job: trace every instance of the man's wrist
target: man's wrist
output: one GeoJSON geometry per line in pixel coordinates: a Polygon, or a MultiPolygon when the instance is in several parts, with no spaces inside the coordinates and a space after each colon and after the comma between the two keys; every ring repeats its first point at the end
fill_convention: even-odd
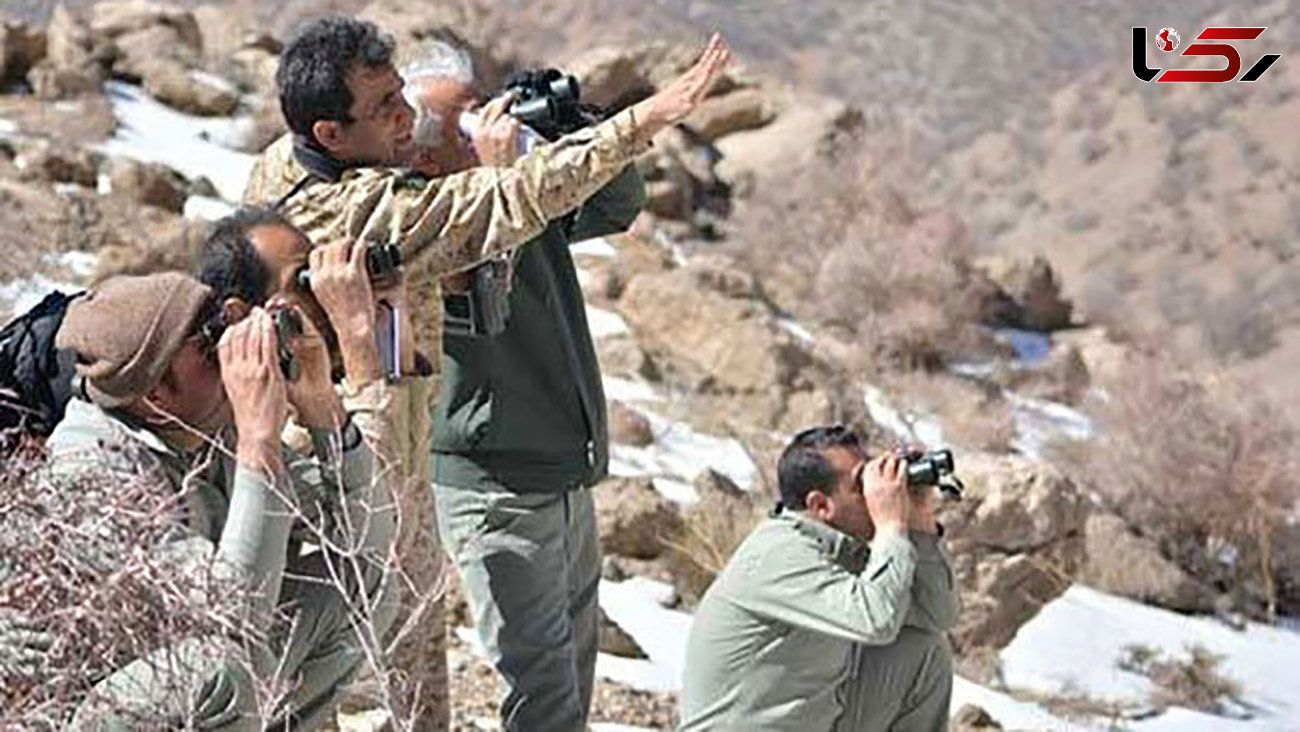
{"type": "Polygon", "coordinates": [[[236,456],[239,463],[247,468],[270,477],[282,471],[282,462],[278,438],[274,440],[267,438],[252,438],[246,439],[241,437],[237,444],[236,456]]]}
{"type": "Polygon", "coordinates": [[[907,527],[904,521],[899,520],[895,520],[887,523],[877,523],[874,538],[882,538],[888,536],[897,536],[904,537],[907,533],[907,527]]]}
{"type": "Polygon", "coordinates": [[[330,430],[335,429],[345,421],[346,413],[340,400],[333,387],[329,386],[320,398],[297,405],[299,423],[305,428],[330,430]]]}
{"type": "MultiPolygon", "coordinates": [[[[362,384],[378,380],[383,376],[378,349],[372,337],[345,337],[340,334],[340,349],[346,378],[350,383],[362,384]]],[[[369,334],[374,331],[365,331],[369,334]]]]}
{"type": "Polygon", "coordinates": [[[917,515],[914,513],[909,521],[909,528],[913,531],[930,534],[938,534],[938,525],[933,514],[921,515],[917,515]]]}

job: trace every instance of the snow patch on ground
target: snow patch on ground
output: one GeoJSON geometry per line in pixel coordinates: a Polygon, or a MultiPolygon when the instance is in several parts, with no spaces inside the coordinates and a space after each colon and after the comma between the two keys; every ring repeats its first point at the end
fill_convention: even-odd
{"type": "Polygon", "coordinates": [[[216,221],[234,212],[237,208],[226,200],[202,196],[189,196],[185,202],[182,213],[186,219],[201,221],[216,221]]]}
{"type": "Polygon", "coordinates": [[[1092,420],[1085,414],[1064,404],[1022,396],[1005,390],[1003,395],[1011,404],[1016,435],[1011,444],[1013,448],[1032,459],[1043,460],[1045,451],[1050,442],[1062,439],[1075,440],[1085,440],[1094,436],[1095,430],[1092,420]]]}
{"type": "Polygon", "coordinates": [[[662,397],[656,392],[652,386],[643,381],[614,376],[608,376],[603,375],[602,380],[606,401],[619,401],[627,403],[636,402],[655,402],[662,401],[662,397]]]}
{"type": "Polygon", "coordinates": [[[810,345],[816,342],[816,336],[807,328],[791,318],[785,317],[777,318],[777,326],[794,336],[799,340],[806,345],[810,345]]]}
{"type": "Polygon", "coordinates": [[[75,251],[69,251],[52,257],[55,264],[70,271],[74,276],[82,278],[88,277],[95,271],[99,261],[99,255],[93,252],[75,251]]]}
{"type": "Polygon", "coordinates": [[[1014,640],[1001,654],[1004,677],[1010,687],[1056,693],[1069,686],[1100,699],[1145,703],[1152,685],[1145,677],[1118,669],[1115,663],[1125,646],[1139,643],[1162,651],[1168,657],[1185,658],[1187,646],[1197,644],[1225,657],[1220,670],[1242,685],[1244,701],[1258,710],[1254,720],[1244,721],[1176,709],[1153,719],[1128,723],[1132,730],[1220,730],[1225,729],[1294,730],[1300,727],[1300,634],[1254,623],[1238,632],[1210,618],[1185,616],[1075,585],[1020,629],[1014,640]]]}
{"type": "Polygon", "coordinates": [[[594,257],[607,258],[613,258],[617,256],[618,252],[615,246],[603,237],[597,237],[573,244],[569,248],[570,253],[574,256],[578,256],[582,255],[594,257]]]}
{"type": "MultiPolygon", "coordinates": [[[[716,437],[698,432],[686,424],[672,421],[650,411],[639,410],[649,422],[656,441],[645,447],[611,445],[610,474],[622,477],[634,477],[645,476],[688,484],[704,470],[711,468],[725,475],[745,490],[754,490],[758,474],[757,468],[741,444],[733,439],[716,437]]],[[[683,497],[684,491],[672,490],[673,495],[664,494],[670,498],[683,497]]],[[[672,482],[664,484],[677,488],[672,482]]]]}
{"type": "Polygon", "coordinates": [[[690,614],[665,608],[662,604],[674,595],[671,585],[638,577],[622,582],[601,581],[599,592],[599,604],[609,619],[631,636],[647,655],[648,659],[629,659],[602,653],[598,656],[596,673],[600,676],[642,690],[658,692],[674,692],[679,689],[685,662],[686,640],[689,634],[692,618],[690,614]]]}
{"type": "Polygon", "coordinates": [[[622,316],[614,312],[598,308],[587,306],[586,311],[589,329],[593,339],[597,340],[624,334],[630,331],[629,326],[622,316]]]}
{"type": "Polygon", "coordinates": [[[896,437],[907,442],[919,442],[925,446],[936,447],[945,444],[942,426],[933,416],[904,410],[895,406],[880,388],[870,385],[863,385],[864,403],[873,422],[894,433],[896,437]]]}
{"type": "Polygon", "coordinates": [[[7,305],[11,316],[18,316],[40,303],[47,295],[56,290],[71,294],[84,289],[77,285],[56,281],[39,274],[35,274],[29,277],[11,280],[0,284],[0,306],[7,305]]]}
{"type": "Polygon", "coordinates": [[[207,177],[226,201],[239,201],[255,157],[231,149],[244,133],[247,122],[232,118],[208,118],[185,114],[153,100],[139,87],[110,80],[104,86],[119,123],[112,137],[94,147],[103,154],[165,164],[189,178],[207,177]]]}

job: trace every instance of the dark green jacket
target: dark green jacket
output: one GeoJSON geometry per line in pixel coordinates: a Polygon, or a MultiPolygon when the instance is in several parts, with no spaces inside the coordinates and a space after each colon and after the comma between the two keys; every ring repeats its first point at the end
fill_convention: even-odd
{"type": "Polygon", "coordinates": [[[441,390],[433,421],[433,482],[461,488],[473,488],[486,479],[517,492],[557,491],[594,484],[606,475],[608,464],[607,414],[599,366],[588,327],[583,296],[568,247],[571,243],[628,229],[644,203],[644,181],[631,166],[577,209],[573,217],[552,223],[541,235],[517,251],[506,329],[494,338],[444,333],[441,390]]]}

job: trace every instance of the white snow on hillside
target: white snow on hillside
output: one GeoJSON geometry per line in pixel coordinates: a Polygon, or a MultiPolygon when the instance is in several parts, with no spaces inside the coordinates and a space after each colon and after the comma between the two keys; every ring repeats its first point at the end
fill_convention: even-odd
{"type": "Polygon", "coordinates": [[[1133,730],[1218,730],[1223,729],[1300,730],[1300,634],[1253,623],[1240,632],[1210,618],[1185,616],[1075,585],[1020,629],[1014,640],[1001,654],[1006,682],[1012,687],[1053,693],[1069,686],[1097,698],[1144,703],[1152,686],[1146,678],[1115,667],[1125,645],[1142,644],[1164,652],[1165,657],[1184,658],[1188,646],[1197,644],[1225,657],[1220,671],[1242,684],[1244,701],[1257,710],[1252,720],[1243,722],[1182,710],[1171,717],[1128,723],[1133,730]]]}
{"type": "Polygon", "coordinates": [[[587,256],[603,258],[612,258],[617,256],[617,249],[605,237],[597,237],[572,244],[568,249],[573,256],[587,256]]]}
{"type": "MultiPolygon", "coordinates": [[[[1255,719],[1239,720],[1175,708],[1146,720],[1124,722],[1125,728],[1141,732],[1236,730],[1297,730],[1300,687],[1294,682],[1300,672],[1300,634],[1254,625],[1241,634],[1208,619],[1184,617],[1076,585],[1048,606],[1024,628],[1002,655],[1006,682],[1012,687],[1052,694],[1067,689],[1099,697],[1145,702],[1148,685],[1144,678],[1116,670],[1113,661],[1123,644],[1143,642],[1176,654],[1188,643],[1199,643],[1228,657],[1223,670],[1244,685],[1246,701],[1259,708],[1255,719]]],[[[634,639],[650,658],[629,659],[600,654],[597,675],[643,690],[658,692],[678,691],[692,616],[661,606],[672,591],[668,585],[639,577],[621,583],[602,581],[599,601],[607,616],[634,639]]],[[[956,677],[951,705],[954,714],[965,703],[983,707],[1008,730],[1107,730],[1108,720],[1072,721],[1056,717],[1042,707],[956,677]]]]}
{"type": "Polygon", "coordinates": [[[617,313],[608,310],[587,306],[586,313],[589,330],[592,338],[597,340],[625,334],[629,332],[629,326],[623,317],[617,313]]]}
{"type": "Polygon", "coordinates": [[[119,123],[112,137],[95,147],[104,154],[166,164],[190,179],[205,177],[213,183],[222,198],[232,202],[239,201],[255,156],[235,151],[233,147],[243,134],[246,121],[234,118],[205,118],[182,113],[150,98],[141,88],[111,80],[104,87],[119,123]]]}
{"type": "Polygon", "coordinates": [[[680,489],[709,467],[725,475],[744,490],[753,490],[757,484],[758,470],[744,448],[737,440],[704,434],[683,423],[672,421],[646,409],[638,409],[649,421],[655,441],[646,447],[611,445],[610,473],[624,477],[648,476],[656,479],[656,488],[668,498],[682,502],[690,502],[694,497],[694,489],[687,493],[680,489]]]}
{"type": "MultiPolygon", "coordinates": [[[[36,305],[49,294],[57,290],[70,294],[84,289],[82,286],[68,282],[56,280],[42,274],[33,274],[28,277],[14,279],[0,283],[0,315],[7,310],[10,317],[20,315],[36,305]]],[[[55,268],[65,270],[76,278],[88,277],[93,271],[98,261],[97,254],[73,251],[47,257],[48,264],[55,268]]]]}
{"type": "Polygon", "coordinates": [[[647,655],[649,659],[629,659],[601,653],[597,661],[597,675],[638,689],[657,692],[674,692],[678,690],[685,663],[686,640],[693,620],[689,613],[663,608],[662,603],[674,593],[670,585],[643,578],[634,578],[623,582],[601,581],[599,593],[599,603],[609,619],[630,635],[647,655]]]}

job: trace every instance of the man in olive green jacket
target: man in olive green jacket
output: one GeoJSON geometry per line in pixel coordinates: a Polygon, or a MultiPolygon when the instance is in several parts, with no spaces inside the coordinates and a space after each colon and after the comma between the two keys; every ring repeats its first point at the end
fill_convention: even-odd
{"type": "Polygon", "coordinates": [[[939,545],[930,492],[907,494],[906,463],[888,454],[868,463],[855,435],[841,428],[818,428],[801,433],[783,453],[778,469],[782,506],[744,541],[701,601],[689,639],[680,705],[681,730],[943,730],[946,724],[952,677],[951,659],[942,633],[956,620],[957,602],[951,574],[939,545]]]}
{"type": "MultiPolygon", "coordinates": [[[[354,622],[368,618],[378,636],[389,626],[383,567],[395,533],[390,487],[383,469],[393,437],[389,386],[362,373],[348,372],[365,394],[346,412],[329,379],[329,363],[323,342],[311,327],[293,346],[302,370],[291,384],[282,377],[272,316],[260,307],[227,328],[215,343],[222,320],[218,293],[180,273],[108,279],[70,307],[57,341],[76,355],[81,398],[74,399],[47,444],[55,477],[90,471],[128,481],[141,478],[161,480],[178,496],[185,529],[168,555],[182,572],[210,567],[216,580],[249,591],[249,620],[255,627],[274,627],[265,646],[250,638],[187,637],[132,662],[100,683],[73,722],[74,729],[128,730],[156,724],[171,727],[234,730],[262,730],[269,722],[260,692],[287,681],[285,700],[269,712],[281,723],[308,730],[329,714],[341,688],[367,655],[354,622]],[[284,448],[279,439],[290,404],[311,434],[309,454],[284,448]],[[300,552],[302,540],[356,549],[356,556],[300,552]],[[282,609],[295,620],[287,629],[271,622],[282,609]]],[[[373,328],[359,327],[342,344],[351,364],[377,363],[373,328]]],[[[343,295],[331,319],[355,324],[373,302],[343,295]]]]}

